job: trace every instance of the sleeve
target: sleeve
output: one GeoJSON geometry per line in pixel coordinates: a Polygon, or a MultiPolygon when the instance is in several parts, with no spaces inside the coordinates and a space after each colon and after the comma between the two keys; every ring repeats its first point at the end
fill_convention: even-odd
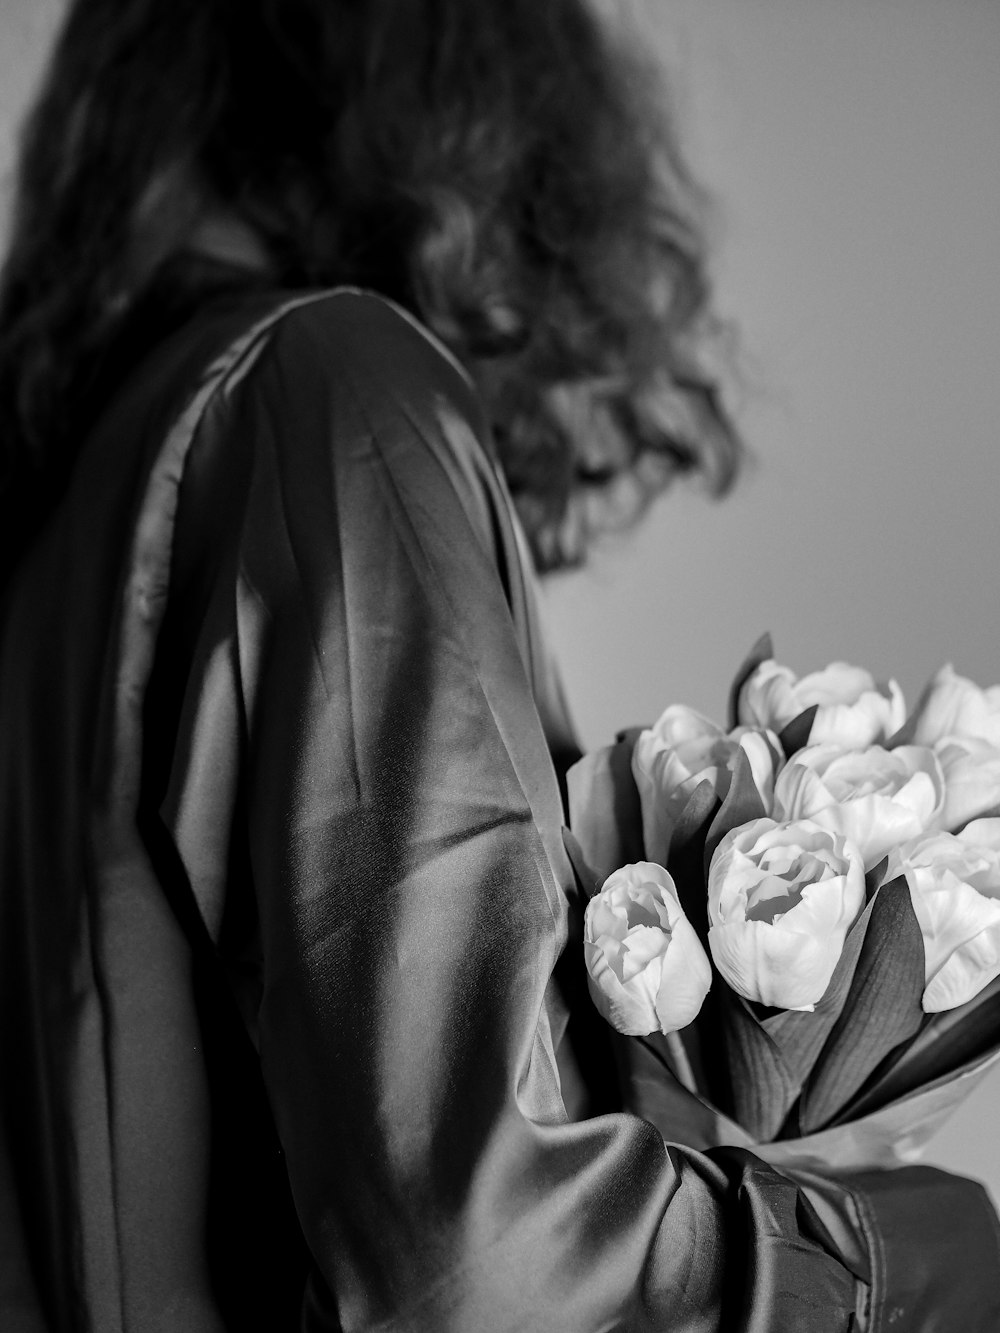
{"type": "MultiPolygon", "coordinates": [[[[996,1233],[974,1186],[931,1171],[897,1173],[891,1186],[843,1193],[853,1210],[847,1224],[865,1257],[859,1265],[795,1184],[748,1154],[720,1152],[713,1158],[666,1145],[650,1124],[620,1113],[571,1123],[563,1110],[546,998],[567,927],[557,794],[497,572],[448,459],[472,419],[456,374],[436,349],[387,305],[362,298],[288,322],[247,386],[254,461],[239,554],[239,649],[248,738],[247,802],[252,871],[262,934],[263,988],[257,1021],[260,1058],[300,1219],[314,1262],[303,1314],[304,1330],[596,1333],[607,1330],[848,1331],[867,1283],[882,1204],[891,1197],[893,1233],[908,1235],[907,1205],[946,1205],[964,1233],[978,1209],[979,1262],[997,1275],[996,1233]]],[[[931,1278],[908,1274],[902,1329],[925,1327],[913,1311],[952,1274],[938,1263],[933,1238],[922,1237],[931,1278]]],[[[926,1327],[999,1327],[996,1302],[985,1324],[978,1313],[926,1327]]],[[[886,1265],[874,1278],[876,1303],[893,1302],[886,1265]]]]}

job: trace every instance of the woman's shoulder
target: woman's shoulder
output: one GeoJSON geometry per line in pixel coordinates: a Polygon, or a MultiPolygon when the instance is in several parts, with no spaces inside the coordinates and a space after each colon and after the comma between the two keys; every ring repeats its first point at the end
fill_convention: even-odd
{"type": "Polygon", "coordinates": [[[370,406],[391,403],[411,414],[443,399],[467,419],[484,449],[491,450],[481,401],[467,372],[444,344],[412,314],[393,301],[373,291],[349,286],[298,292],[254,290],[228,292],[196,309],[140,362],[111,398],[96,433],[113,421],[115,435],[123,418],[141,416],[145,433],[204,425],[204,418],[242,400],[261,406],[260,398],[283,396],[283,411],[342,397],[370,406]]]}
{"type": "Polygon", "coordinates": [[[173,552],[169,582],[174,591],[200,586],[232,563],[232,543],[250,534],[271,559],[288,544],[300,558],[322,562],[330,551],[375,568],[393,549],[431,570],[458,567],[469,586],[495,582],[506,591],[523,556],[513,533],[516,522],[492,447],[485,409],[468,375],[434,335],[392,301],[369,291],[339,288],[301,293],[237,292],[205,304],[148,356],[115,395],[82,454],[71,504],[80,512],[106,511],[112,502],[137,534],[155,526],[173,552]]]}
{"type": "Polygon", "coordinates": [[[388,298],[367,289],[339,287],[300,294],[252,298],[242,319],[238,306],[218,312],[233,333],[208,370],[209,376],[226,393],[253,374],[253,387],[295,396],[298,402],[321,398],[329,402],[342,395],[371,407],[389,402],[412,413],[444,398],[473,424],[483,446],[489,447],[481,403],[471,378],[447,347],[412,314],[388,298]]]}
{"type": "Polygon", "coordinates": [[[104,490],[121,467],[121,439],[132,439],[139,479],[165,469],[179,487],[181,508],[207,513],[253,469],[269,472],[280,487],[328,489],[349,482],[356,493],[390,486],[405,509],[424,507],[470,520],[481,544],[492,546],[496,507],[506,503],[483,405],[468,374],[437,337],[398,304],[372,291],[340,287],[299,293],[255,291],[229,293],[204,305],[147,355],[111,399],[84,452],[79,479],[88,491],[104,490]]]}
{"type": "Polygon", "coordinates": [[[332,372],[338,364],[346,370],[364,370],[378,381],[408,379],[412,371],[433,377],[434,383],[449,388],[459,396],[476,396],[474,386],[466,370],[445,344],[410,312],[391,299],[367,288],[339,287],[292,296],[278,303],[262,322],[277,351],[306,351],[335,357],[334,363],[324,367],[332,372]]]}
{"type": "MultiPolygon", "coordinates": [[[[493,454],[484,408],[470,377],[444,344],[411,314],[385,297],[362,289],[340,288],[289,299],[263,318],[259,353],[250,337],[249,360],[253,361],[253,382],[247,395],[252,405],[294,414],[319,413],[319,419],[295,443],[313,442],[343,455],[345,439],[351,438],[351,457],[367,444],[393,466],[427,452],[441,457],[456,453],[466,465],[473,455],[478,466],[493,454]],[[393,448],[400,435],[407,436],[409,450],[393,448]]],[[[243,373],[238,358],[226,380],[229,385],[241,379],[243,373]]]]}
{"type": "MultiPolygon", "coordinates": [[[[392,488],[400,504],[425,522],[435,513],[463,512],[482,542],[491,545],[497,507],[506,505],[484,408],[471,379],[447,348],[409,312],[382,296],[364,289],[341,288],[289,298],[279,303],[238,336],[222,358],[216,387],[228,428],[222,431],[272,453],[278,473],[318,485],[350,485],[361,496],[366,485],[392,488]]],[[[213,434],[215,413],[206,413],[207,434],[213,434]]]]}

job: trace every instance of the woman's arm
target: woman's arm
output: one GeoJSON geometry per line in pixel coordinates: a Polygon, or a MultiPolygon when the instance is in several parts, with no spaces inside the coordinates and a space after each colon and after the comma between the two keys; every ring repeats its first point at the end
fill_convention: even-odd
{"type": "MultiPolygon", "coordinates": [[[[794,1184],[747,1153],[719,1152],[714,1159],[665,1144],[649,1124],[624,1114],[568,1123],[561,1098],[545,997],[567,930],[558,796],[490,544],[449,461],[471,427],[457,373],[388,305],[364,296],[337,296],[287,320],[245,387],[241,419],[252,432],[253,466],[238,562],[239,648],[248,737],[248,825],[264,956],[258,1046],[302,1226],[315,1262],[304,1327],[319,1329],[510,1330],[848,1330],[872,1254],[883,1255],[878,1209],[891,1205],[896,1235],[908,1233],[899,1202],[948,1206],[995,1288],[1000,1268],[994,1225],[976,1187],[935,1172],[898,1172],[884,1189],[840,1195],[863,1213],[856,1253],[838,1243],[794,1184]]],[[[943,1277],[945,1304],[960,1275],[942,1267],[932,1248],[911,1258],[915,1276],[898,1328],[924,1328],[914,1309],[943,1277]]],[[[1000,1303],[984,1314],[956,1305],[964,1329],[995,1327],[1000,1303]]],[[[877,1302],[891,1309],[893,1275],[877,1273],[877,1302]]]]}

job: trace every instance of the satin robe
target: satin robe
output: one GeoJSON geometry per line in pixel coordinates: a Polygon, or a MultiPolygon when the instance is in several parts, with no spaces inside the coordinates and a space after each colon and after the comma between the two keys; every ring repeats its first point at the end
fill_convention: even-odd
{"type": "Polygon", "coordinates": [[[563,816],[552,756],[573,747],[539,628],[529,561],[492,449],[481,405],[461,369],[411,318],[375,295],[343,290],[295,297],[257,294],[217,300],[155,351],[117,392],[84,445],[68,492],[7,589],[0,654],[0,1071],[0,1326],[5,1332],[265,1329],[589,1333],[624,1330],[842,1333],[859,1313],[873,1330],[999,1328],[997,1223],[981,1189],[928,1168],[847,1180],[828,1189],[848,1230],[837,1239],[796,1183],[742,1151],[701,1155],[666,1144],[649,1124],[619,1111],[573,1118],[612,1099],[580,979],[579,909],[560,837],[563,816]],[[567,1005],[580,1023],[576,1062],[565,1028],[567,1005]]]}

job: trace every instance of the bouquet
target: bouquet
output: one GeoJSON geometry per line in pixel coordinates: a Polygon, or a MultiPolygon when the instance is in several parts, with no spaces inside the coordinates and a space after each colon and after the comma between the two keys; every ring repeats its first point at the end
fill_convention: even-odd
{"type": "Polygon", "coordinates": [[[614,745],[586,756],[570,771],[567,847],[585,897],[584,942],[591,998],[612,1026],[627,1105],[673,1141],[701,1149],[726,1144],[749,1146],[771,1162],[849,1170],[891,1165],[915,1158],[946,1116],[1000,1056],[1000,687],[983,691],[945,666],[933,679],[909,717],[899,687],[839,661],[803,679],[775,661],[766,635],[739,670],[731,692],[728,730],[683,706],[670,706],[652,728],[624,732],[614,745]]]}

